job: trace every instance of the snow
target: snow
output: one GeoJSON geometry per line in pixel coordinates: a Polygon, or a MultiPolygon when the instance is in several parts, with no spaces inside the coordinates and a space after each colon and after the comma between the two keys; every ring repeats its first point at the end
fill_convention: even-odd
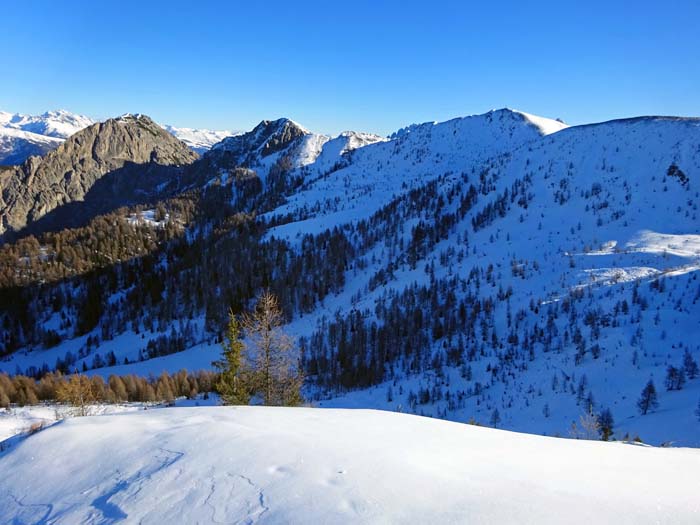
{"type": "Polygon", "coordinates": [[[25,160],[28,156],[35,155],[41,155],[57,147],[62,143],[62,139],[42,135],[10,127],[4,127],[0,124],[0,164],[19,164],[25,160]]]}
{"type": "Polygon", "coordinates": [[[182,127],[177,127],[169,125],[162,125],[161,127],[183,142],[193,150],[200,154],[208,150],[215,144],[221,141],[227,137],[233,136],[243,133],[240,131],[218,130],[201,129],[182,127]]]}
{"type": "Polygon", "coordinates": [[[666,234],[655,232],[648,230],[643,230],[638,233],[635,238],[626,243],[625,248],[630,251],[646,252],[650,253],[661,254],[667,253],[681,257],[700,258],[700,235],[694,234],[666,234]]]}
{"type": "MultiPolygon", "coordinates": [[[[302,189],[288,198],[287,203],[267,215],[303,214],[305,209],[318,209],[314,223],[324,228],[369,217],[395,197],[421,186],[445,173],[459,173],[479,165],[488,159],[541,138],[544,133],[535,126],[530,126],[521,114],[505,109],[484,114],[454,119],[440,123],[427,123],[411,127],[410,132],[397,133],[395,139],[386,141],[371,135],[365,135],[361,142],[362,146],[354,150],[351,163],[339,169],[328,171],[339,159],[338,153],[342,151],[333,140],[327,143],[328,154],[319,156],[320,162],[313,165],[312,175],[302,189]],[[329,220],[331,215],[343,217],[343,221],[329,220]],[[330,151],[338,151],[334,156],[330,151]]],[[[279,230],[270,231],[271,235],[280,236],[288,231],[294,234],[299,230],[289,225],[279,230]]],[[[345,134],[338,137],[346,141],[349,135],[345,134]]],[[[299,220],[310,219],[302,215],[299,220]]]]}
{"type": "MultiPolygon", "coordinates": [[[[68,407],[54,404],[41,404],[32,406],[14,407],[7,409],[0,409],[0,443],[13,436],[29,432],[38,426],[47,427],[54,424],[65,416],[68,407]]],[[[113,414],[144,409],[144,404],[127,404],[96,405],[89,408],[90,413],[94,415],[113,414]]]]}
{"type": "MultiPolygon", "coordinates": [[[[451,192],[482,177],[490,183],[474,208],[410,270],[393,239],[381,239],[360,255],[368,265],[359,271],[351,260],[342,292],[327,296],[312,313],[295,317],[286,330],[294,336],[310,336],[318,327],[318,321],[355,308],[373,322],[375,308],[382,293],[430,283],[425,268],[433,264],[437,280],[453,274],[462,278],[493,265],[496,284],[468,290],[482,299],[494,296],[498,287],[514,289],[507,308],[524,314],[519,336],[548,325],[547,307],[569,300],[571,292],[582,292],[573,324],[562,311],[554,322],[559,334],[546,352],[535,342],[534,359],[498,378],[491,371],[500,364],[494,351],[470,363],[474,377],[467,381],[456,368],[444,367],[442,377],[427,369],[416,375],[396,374],[392,381],[356,392],[315,392],[323,406],[408,410],[407,392],[436,387],[452,393],[467,391],[480,381],[485,393],[467,396],[463,405],[454,409],[445,400],[412,408],[417,412],[456,420],[488,422],[491,411],[498,407],[504,429],[564,436],[587,407],[572,394],[577,382],[585,375],[596,406],[610,408],[615,415],[615,436],[638,435],[647,443],[700,446],[699,424],[694,412],[700,397],[700,379],[689,380],[682,391],[666,391],[662,383],[667,366],[679,366],[685,350],[700,361],[700,330],[699,315],[700,225],[697,214],[697,182],[700,171],[700,121],[690,119],[642,118],[571,127],[512,110],[500,110],[483,115],[411,126],[388,140],[355,141],[360,134],[349,133],[328,141],[323,135],[305,135],[287,151],[271,154],[254,168],[261,174],[284,154],[295,153],[293,165],[303,174],[303,186],[267,217],[290,214],[294,221],[269,230],[268,235],[287,239],[294,250],[303,234],[313,234],[366,219],[393,200],[438,180],[438,196],[449,202],[451,192]],[[526,175],[530,178],[527,207],[512,203],[510,212],[477,232],[472,226],[473,216],[498,194],[526,175]],[[594,360],[588,351],[582,362],[575,365],[573,344],[564,342],[588,311],[599,311],[604,318],[616,320],[594,339],[588,326],[580,325],[588,343],[601,345],[602,355],[594,360]],[[641,417],[635,405],[642,386],[652,377],[659,392],[660,408],[641,417]],[[373,290],[368,287],[372,275],[389,264],[395,267],[383,285],[373,290]],[[689,175],[689,186],[666,174],[672,162],[689,175]],[[633,306],[633,290],[637,289],[649,306],[633,306]],[[565,375],[574,377],[567,388],[550,386],[565,375]],[[617,314],[620,304],[632,304],[629,314],[617,314]],[[654,291],[651,287],[665,281],[665,292],[654,291]],[[395,400],[387,401],[387,389],[393,388],[395,400]],[[522,268],[522,275],[515,275],[510,268],[522,268]]],[[[132,364],[94,370],[89,373],[154,373],[208,367],[221,350],[204,331],[201,317],[195,347],[176,354],[138,362],[139,352],[156,333],[123,332],[76,362],[89,365],[95,352],[114,351],[120,364],[126,356],[132,364]]],[[[22,349],[0,363],[0,369],[13,373],[17,367],[52,365],[68,351],[76,354],[85,344],[85,335],[48,350],[22,349]]],[[[408,240],[418,219],[430,225],[434,218],[429,209],[412,209],[409,202],[396,239],[408,240]]],[[[512,329],[506,322],[506,304],[497,304],[492,329],[504,340],[512,329]]],[[[438,341],[434,353],[455,341],[438,341]]],[[[56,324],[49,311],[41,322],[56,324]]]]}
{"type": "Polygon", "coordinates": [[[64,110],[47,111],[40,115],[24,115],[19,113],[12,115],[5,112],[0,117],[0,124],[5,127],[29,132],[45,136],[63,139],[67,138],[82,129],[94,123],[94,121],[88,117],[81,115],[74,114],[64,110]]]}
{"type": "MultiPolygon", "coordinates": [[[[380,242],[362,257],[373,263],[361,271],[347,271],[345,288],[339,295],[327,297],[314,313],[295,319],[287,329],[295,335],[308,336],[319,328],[318,321],[350,310],[367,311],[366,320],[371,323],[378,297],[388,290],[402,291],[409,286],[429,282],[424,267],[434,263],[436,278],[448,275],[468,276],[473,268],[495,267],[498,287],[514,289],[508,304],[513,311],[524,310],[530,327],[547,325],[547,308],[532,313],[529,305],[540,301],[546,306],[580,289],[587,293],[578,308],[581,319],[586,310],[599,310],[609,317],[620,303],[630,303],[637,285],[649,306],[601,332],[602,357],[574,365],[572,347],[538,355],[515,372],[513,380],[495,380],[483,395],[467,397],[464,408],[450,408],[446,401],[415,407],[416,412],[464,422],[474,418],[484,424],[495,407],[500,411],[505,429],[568,437],[571,425],[586,409],[563,389],[550,387],[554,376],[574,373],[578,382],[585,375],[598,409],[609,406],[616,418],[615,436],[638,435],[648,443],[700,446],[700,427],[694,412],[700,397],[700,380],[689,380],[682,391],[666,391],[662,386],[667,366],[679,366],[686,349],[699,361],[698,281],[700,261],[696,179],[700,171],[700,124],[692,119],[643,118],[568,128],[540,138],[523,139],[521,144],[483,138],[500,129],[507,138],[514,135],[508,127],[495,128],[484,116],[412,127],[389,142],[358,149],[350,165],[309,182],[275,213],[298,213],[299,220],[274,228],[268,234],[287,239],[294,245],[303,233],[315,233],[365,218],[398,195],[439,176],[441,195],[447,196],[456,183],[450,171],[492,175],[495,195],[526,174],[532,178],[527,209],[514,206],[509,214],[480,231],[473,231],[470,214],[411,271],[404,269],[397,246],[380,242]],[[635,404],[642,386],[652,377],[659,391],[660,409],[641,417],[635,404]],[[369,278],[392,262],[394,275],[373,292],[368,291],[369,278]],[[690,189],[665,174],[673,162],[682,168],[692,182],[690,189]],[[521,278],[510,275],[513,262],[528,269],[521,278]],[[666,292],[658,293],[649,288],[660,278],[666,280],[666,292]],[[470,239],[463,261],[454,256],[465,248],[457,236],[470,239]],[[565,203],[555,199],[564,182],[568,189],[565,203]],[[500,156],[495,143],[509,150],[500,156]],[[483,157],[490,142],[492,158],[483,157]],[[455,251],[441,263],[441,255],[455,251]]],[[[365,407],[408,411],[407,392],[436,387],[456,392],[475,384],[494,381],[489,369],[499,363],[490,359],[472,364],[474,380],[466,381],[456,369],[443,370],[444,377],[425,370],[414,376],[401,376],[363,391],[321,393],[319,404],[330,407],[365,407]],[[393,389],[395,400],[387,401],[387,390],[393,389]]],[[[494,327],[501,338],[510,332],[503,306],[494,327]]],[[[404,220],[403,238],[408,240],[414,221],[404,220]]],[[[429,222],[433,217],[418,209],[414,217],[429,222]]],[[[565,323],[559,323],[560,336],[568,328],[565,323]]],[[[507,111],[490,115],[506,119],[507,111]]],[[[491,200],[487,195],[475,211],[491,200]]],[[[481,290],[482,298],[495,291],[481,290]]]]}
{"type": "Polygon", "coordinates": [[[34,426],[35,429],[37,425],[48,425],[53,424],[56,420],[54,408],[46,405],[39,405],[35,406],[20,407],[8,409],[0,409],[0,443],[5,440],[20,433],[26,433],[34,426]]]}
{"type": "Polygon", "coordinates": [[[530,122],[540,129],[543,135],[550,135],[570,126],[558,120],[554,120],[534,115],[517,110],[513,110],[522,115],[530,122]]]}
{"type": "Polygon", "coordinates": [[[68,137],[94,123],[89,117],[73,114],[65,110],[47,111],[40,115],[13,114],[0,111],[0,164],[20,164],[33,155],[42,155],[57,147],[68,137]]]}
{"type": "Polygon", "coordinates": [[[130,214],[127,218],[127,222],[132,226],[145,225],[152,227],[159,228],[165,227],[168,222],[170,217],[168,213],[165,213],[163,220],[156,220],[156,209],[148,209],[134,214],[130,214]]]}
{"type": "Polygon", "coordinates": [[[628,444],[565,440],[519,434],[407,415],[368,410],[295,409],[260,407],[199,407],[160,409],[66,420],[13,445],[0,456],[0,521],[12,523],[283,523],[537,523],[696,524],[700,513],[697,491],[700,451],[689,449],[659,449],[628,444]]]}
{"type": "Polygon", "coordinates": [[[173,373],[183,370],[193,371],[211,369],[212,362],[221,358],[222,349],[220,344],[212,343],[201,343],[180,352],[133,363],[100,368],[87,371],[87,375],[99,375],[106,379],[112,374],[121,375],[133,374],[143,376],[153,375],[155,378],[163,372],[173,373]]]}

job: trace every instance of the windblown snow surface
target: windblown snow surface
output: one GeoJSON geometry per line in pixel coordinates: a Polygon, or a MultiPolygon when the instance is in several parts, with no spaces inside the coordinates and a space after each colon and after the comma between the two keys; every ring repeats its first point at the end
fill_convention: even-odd
{"type": "Polygon", "coordinates": [[[664,449],[618,443],[567,440],[514,433],[408,415],[370,410],[297,409],[258,407],[201,407],[163,409],[67,420],[29,437],[0,454],[0,522],[18,524],[55,523],[418,523],[594,523],[639,524],[652,523],[697,524],[700,519],[700,500],[697,496],[700,450],[664,449]]]}

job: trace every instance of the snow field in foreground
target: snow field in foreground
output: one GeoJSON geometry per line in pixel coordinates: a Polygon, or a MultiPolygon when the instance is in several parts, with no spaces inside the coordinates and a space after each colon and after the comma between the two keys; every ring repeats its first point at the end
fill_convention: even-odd
{"type": "Polygon", "coordinates": [[[297,409],[258,407],[199,407],[153,410],[66,420],[22,441],[0,454],[0,522],[7,523],[344,523],[699,523],[700,507],[697,491],[700,479],[700,449],[663,449],[625,444],[555,439],[490,429],[401,414],[366,410],[297,409]]]}

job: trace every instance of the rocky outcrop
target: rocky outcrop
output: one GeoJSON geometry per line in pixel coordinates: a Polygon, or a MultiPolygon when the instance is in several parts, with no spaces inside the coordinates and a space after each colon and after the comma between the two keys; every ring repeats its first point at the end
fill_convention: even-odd
{"type": "Polygon", "coordinates": [[[195,161],[199,157],[183,143],[161,128],[148,117],[139,115],[127,115],[90,126],[72,136],[57,148],[42,157],[31,157],[20,166],[5,168],[0,171],[0,235],[17,232],[42,220],[46,228],[72,226],[93,214],[105,212],[112,208],[140,201],[159,192],[178,177],[183,167],[195,161]],[[73,207],[69,213],[59,213],[61,207],[82,202],[83,206],[73,207]]]}
{"type": "Polygon", "coordinates": [[[274,121],[264,120],[257,125],[252,131],[240,135],[229,137],[213,146],[210,155],[215,156],[220,153],[225,153],[232,157],[238,166],[250,167],[266,157],[283,150],[295,143],[302,137],[310,133],[290,119],[283,118],[274,121]]]}

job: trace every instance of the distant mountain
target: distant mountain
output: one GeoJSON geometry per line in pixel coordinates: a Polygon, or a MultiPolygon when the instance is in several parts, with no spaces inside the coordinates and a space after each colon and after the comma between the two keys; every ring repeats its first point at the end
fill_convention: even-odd
{"type": "Polygon", "coordinates": [[[46,136],[63,139],[67,138],[77,132],[94,123],[94,120],[86,116],[74,114],[64,110],[47,111],[40,115],[11,114],[6,112],[0,112],[0,127],[20,130],[46,136]]]}
{"type": "Polygon", "coordinates": [[[82,222],[86,217],[148,196],[158,185],[168,181],[176,172],[175,168],[192,163],[198,156],[185,145],[145,116],[127,115],[91,125],[75,134],[43,157],[31,157],[19,166],[8,167],[0,171],[0,235],[9,231],[16,232],[46,217],[52,210],[82,201],[84,206],[93,205],[88,214],[75,212],[62,213],[62,219],[53,219],[48,227],[64,227],[82,222]]]}
{"type": "Polygon", "coordinates": [[[260,177],[264,179],[272,169],[287,171],[307,167],[311,170],[329,169],[340,160],[342,156],[356,149],[385,140],[378,136],[366,133],[345,132],[334,138],[326,135],[315,134],[288,118],[282,118],[275,120],[264,120],[249,132],[229,137],[214,145],[207,156],[211,158],[226,158],[229,164],[255,170],[260,177]]]}
{"type": "Polygon", "coordinates": [[[43,155],[59,146],[63,141],[62,139],[29,132],[14,128],[4,128],[0,127],[0,165],[13,165],[20,164],[26,160],[29,156],[39,156],[43,155]]]}
{"type": "Polygon", "coordinates": [[[32,115],[14,114],[0,111],[0,165],[11,165],[20,164],[33,155],[42,155],[55,148],[66,138],[94,122],[88,117],[73,114],[64,110],[46,112],[41,115],[32,115]]]}
{"type": "Polygon", "coordinates": [[[197,153],[201,154],[210,149],[215,144],[223,140],[228,137],[243,133],[238,131],[230,131],[224,130],[218,131],[181,127],[176,127],[168,125],[161,125],[164,129],[186,144],[197,153]]]}
{"type": "MultiPolygon", "coordinates": [[[[25,161],[29,156],[36,155],[40,156],[57,147],[65,139],[96,122],[90,117],[74,114],[65,110],[47,111],[40,115],[27,115],[0,111],[0,165],[17,165],[25,161]]],[[[201,154],[216,143],[239,132],[221,131],[212,131],[204,129],[182,128],[166,125],[162,127],[189,146],[194,151],[201,154]]]]}

